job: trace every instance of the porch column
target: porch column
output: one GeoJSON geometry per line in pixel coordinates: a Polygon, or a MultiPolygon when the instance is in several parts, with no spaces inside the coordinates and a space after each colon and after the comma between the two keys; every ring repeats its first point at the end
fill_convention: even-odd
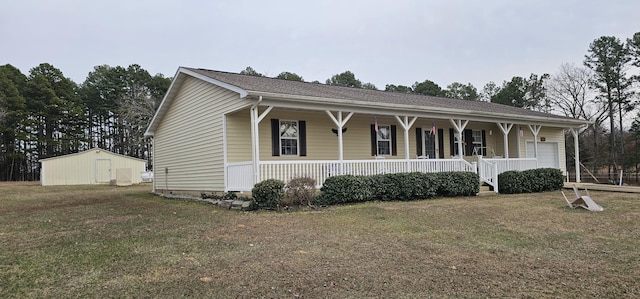
{"type": "Polygon", "coordinates": [[[574,152],[575,158],[575,167],[576,183],[580,183],[581,182],[580,171],[579,150],[579,142],[578,137],[579,135],[578,128],[571,128],[570,130],[572,134],[574,141],[574,148],[575,154],[574,152]]]}
{"type": "Polygon", "coordinates": [[[460,157],[460,159],[463,159],[463,149],[462,138],[462,134],[467,125],[469,121],[470,120],[465,120],[464,122],[460,119],[450,119],[450,122],[455,129],[457,134],[458,142],[458,153],[460,157]]]}
{"type": "Polygon", "coordinates": [[[504,149],[504,153],[505,159],[509,159],[508,140],[508,135],[514,124],[512,123],[499,123],[499,122],[495,124],[497,124],[503,134],[504,149]]]}
{"type": "Polygon", "coordinates": [[[269,106],[260,114],[258,106],[262,99],[261,95],[258,101],[250,110],[251,118],[252,152],[253,165],[254,179],[254,184],[258,183],[260,179],[259,158],[260,160],[259,151],[259,124],[273,108],[272,106],[269,106]]]}
{"type": "Polygon", "coordinates": [[[337,127],[338,142],[339,152],[339,168],[340,174],[344,174],[343,155],[343,135],[342,131],[343,127],[353,115],[355,113],[351,112],[343,119],[342,111],[337,111],[337,119],[332,112],[328,110],[324,110],[327,114],[332,120],[337,127]]]}
{"type": "Polygon", "coordinates": [[[536,159],[536,169],[538,166],[538,148],[537,144],[538,136],[540,130],[542,126],[540,125],[528,125],[528,126],[534,137],[534,156],[536,159]]]}
{"type": "Polygon", "coordinates": [[[406,172],[410,172],[410,165],[409,158],[410,160],[409,141],[409,130],[413,125],[417,119],[417,117],[413,117],[410,121],[408,117],[409,116],[404,116],[402,120],[397,114],[395,117],[399,124],[403,127],[404,131],[405,154],[406,166],[406,172]]]}

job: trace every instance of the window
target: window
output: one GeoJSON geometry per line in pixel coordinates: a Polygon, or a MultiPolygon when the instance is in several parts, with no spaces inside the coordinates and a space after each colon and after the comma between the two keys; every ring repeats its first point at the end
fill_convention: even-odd
{"type": "Polygon", "coordinates": [[[472,130],[472,138],[473,154],[476,155],[482,155],[483,153],[483,136],[482,131],[478,130],[472,130]]]}
{"type": "Polygon", "coordinates": [[[386,155],[393,156],[397,155],[396,125],[378,125],[377,127],[375,123],[370,125],[371,139],[371,156],[382,156],[386,155]]]}
{"type": "Polygon", "coordinates": [[[287,120],[271,119],[271,130],[272,152],[272,156],[306,156],[306,121],[302,120],[287,120]]]}
{"type": "Polygon", "coordinates": [[[378,126],[378,130],[376,135],[377,137],[377,155],[391,155],[391,142],[392,137],[391,134],[391,126],[382,125],[378,126]]]}
{"type": "Polygon", "coordinates": [[[298,155],[299,134],[298,127],[298,121],[284,120],[280,120],[279,126],[280,146],[280,155],[298,155]]]}

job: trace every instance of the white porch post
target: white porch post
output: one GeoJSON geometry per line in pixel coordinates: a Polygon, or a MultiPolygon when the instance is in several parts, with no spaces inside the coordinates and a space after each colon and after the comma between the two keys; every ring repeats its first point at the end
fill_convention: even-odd
{"type": "Polygon", "coordinates": [[[540,125],[528,125],[528,126],[534,137],[534,156],[536,159],[536,169],[538,166],[538,147],[537,145],[538,135],[542,126],[540,125]]]}
{"type": "Polygon", "coordinates": [[[339,164],[340,174],[344,174],[343,155],[343,135],[342,131],[343,127],[353,115],[355,113],[351,112],[343,119],[342,111],[337,111],[337,118],[332,114],[334,113],[328,110],[324,110],[327,114],[332,120],[337,127],[338,142],[339,152],[339,164]]]}
{"type": "Polygon", "coordinates": [[[410,160],[409,141],[409,130],[413,125],[417,119],[417,117],[413,117],[410,121],[408,117],[409,116],[404,116],[402,120],[399,116],[395,115],[395,117],[399,124],[403,127],[404,131],[405,156],[406,164],[406,172],[410,172],[410,165],[409,158],[410,160]]]}
{"type": "Polygon", "coordinates": [[[579,150],[578,129],[576,128],[570,128],[574,141],[575,161],[575,167],[576,183],[580,183],[581,182],[580,171],[579,150]]]}
{"type": "Polygon", "coordinates": [[[512,123],[496,123],[500,129],[503,134],[504,149],[504,153],[505,159],[509,159],[508,140],[508,135],[514,124],[512,123]]]}
{"type": "Polygon", "coordinates": [[[457,134],[458,142],[458,150],[459,158],[463,160],[463,150],[462,137],[462,133],[466,127],[467,123],[468,124],[469,120],[465,120],[464,122],[460,119],[450,119],[450,122],[455,129],[457,134]]]}
{"type": "Polygon", "coordinates": [[[261,114],[259,112],[258,106],[262,99],[261,95],[259,99],[255,105],[251,107],[251,119],[252,127],[251,125],[252,145],[253,171],[254,173],[254,184],[258,183],[260,179],[259,158],[260,160],[259,151],[259,124],[273,108],[272,106],[268,106],[265,111],[261,114]]]}

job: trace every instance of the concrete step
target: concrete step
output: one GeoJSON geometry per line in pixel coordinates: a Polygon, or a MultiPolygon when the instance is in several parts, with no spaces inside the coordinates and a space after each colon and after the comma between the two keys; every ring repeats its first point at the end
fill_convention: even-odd
{"type": "Polygon", "coordinates": [[[487,185],[480,185],[480,189],[478,195],[479,196],[487,196],[496,195],[497,193],[491,190],[491,187],[487,185]]]}

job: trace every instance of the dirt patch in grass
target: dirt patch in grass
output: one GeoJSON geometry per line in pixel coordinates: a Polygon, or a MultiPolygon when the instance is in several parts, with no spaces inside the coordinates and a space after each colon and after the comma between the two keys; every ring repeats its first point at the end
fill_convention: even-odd
{"type": "Polygon", "coordinates": [[[638,249],[640,245],[640,196],[633,194],[591,192],[592,197],[606,209],[600,213],[569,209],[559,192],[483,197],[448,198],[410,202],[377,202],[335,207],[313,211],[277,212],[241,212],[222,209],[201,203],[166,199],[149,195],[147,186],[116,188],[105,186],[62,188],[32,186],[0,187],[0,247],[0,297],[239,297],[256,298],[307,297],[382,297],[405,298],[428,297],[449,298],[472,297],[636,297],[640,294],[638,249]]]}

